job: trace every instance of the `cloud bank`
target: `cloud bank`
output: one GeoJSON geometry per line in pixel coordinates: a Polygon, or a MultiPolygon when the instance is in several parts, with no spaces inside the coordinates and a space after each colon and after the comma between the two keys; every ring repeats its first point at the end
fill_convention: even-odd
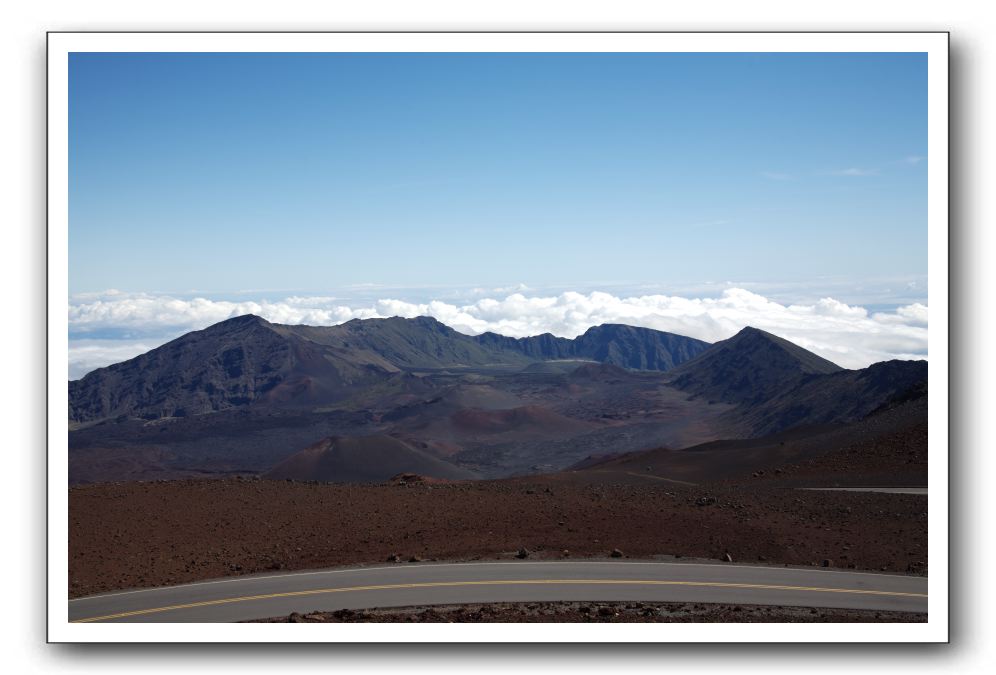
{"type": "Polygon", "coordinates": [[[660,294],[622,297],[603,292],[528,296],[517,291],[500,298],[484,297],[464,305],[435,300],[419,303],[385,298],[353,307],[334,297],[290,297],[277,301],[229,301],[114,292],[75,298],[69,309],[71,377],[78,377],[91,369],[127,358],[183,333],[250,312],[278,324],[336,325],[355,318],[431,316],[461,332],[472,335],[488,331],[518,337],[548,333],[572,339],[592,326],[608,323],[622,323],[686,335],[711,342],[726,339],[748,325],[779,335],[847,368],[860,368],[881,360],[926,358],[928,306],[914,302],[890,312],[871,312],[860,306],[848,305],[828,297],[811,304],[782,304],[742,288],[729,288],[716,298],[690,298],[660,294]]]}

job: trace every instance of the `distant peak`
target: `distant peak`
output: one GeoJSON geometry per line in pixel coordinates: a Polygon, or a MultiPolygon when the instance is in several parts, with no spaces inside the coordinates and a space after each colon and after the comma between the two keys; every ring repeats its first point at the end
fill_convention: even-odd
{"type": "Polygon", "coordinates": [[[423,315],[411,318],[393,317],[394,320],[405,322],[407,324],[442,332],[452,332],[453,329],[431,316],[423,315]]]}
{"type": "Polygon", "coordinates": [[[431,325],[444,325],[434,317],[426,315],[420,315],[409,320],[414,322],[419,323],[431,325]]]}
{"type": "Polygon", "coordinates": [[[767,349],[773,348],[779,350],[799,363],[806,371],[827,373],[842,370],[838,365],[786,339],[760,329],[751,326],[747,326],[732,337],[722,343],[736,349],[744,349],[751,350],[763,347],[767,349]]]}
{"type": "Polygon", "coordinates": [[[595,334],[605,332],[612,332],[631,327],[620,324],[605,323],[589,327],[585,332],[585,334],[595,334]]]}
{"type": "Polygon", "coordinates": [[[247,314],[229,318],[214,325],[232,327],[252,325],[270,325],[270,322],[255,314],[247,314]]]}
{"type": "Polygon", "coordinates": [[[745,326],[742,330],[737,333],[734,337],[741,336],[750,336],[777,337],[772,334],[752,326],[745,326]]]}
{"type": "Polygon", "coordinates": [[[750,326],[746,326],[728,340],[734,342],[745,340],[753,340],[757,341],[764,340],[783,346],[787,345],[798,348],[798,346],[785,339],[764,330],[750,326]]]}

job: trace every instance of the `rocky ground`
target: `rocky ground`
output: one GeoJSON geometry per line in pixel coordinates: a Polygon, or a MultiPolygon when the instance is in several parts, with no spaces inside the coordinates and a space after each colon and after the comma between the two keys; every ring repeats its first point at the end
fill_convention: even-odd
{"type": "Polygon", "coordinates": [[[911,495],[803,491],[759,483],[686,486],[644,476],[570,472],[510,480],[449,483],[402,480],[380,485],[343,485],[245,479],[161,481],[93,485],[69,489],[69,596],[74,597],[127,588],[166,585],[240,574],[410,560],[461,560],[514,558],[606,557],[616,548],[618,556],[637,558],[686,557],[766,564],[818,565],[919,574],[927,571],[927,497],[911,495]]]}
{"type": "Polygon", "coordinates": [[[542,602],[538,603],[504,603],[360,610],[341,610],[333,612],[317,612],[258,620],[251,623],[353,623],[366,622],[389,623],[570,623],[593,622],[660,623],[725,622],[750,623],[925,622],[927,614],[861,610],[688,603],[641,603],[542,602]]]}

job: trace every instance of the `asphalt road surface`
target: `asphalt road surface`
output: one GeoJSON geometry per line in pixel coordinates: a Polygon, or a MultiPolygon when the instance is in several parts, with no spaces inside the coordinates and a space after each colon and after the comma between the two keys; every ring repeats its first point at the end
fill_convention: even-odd
{"type": "Polygon", "coordinates": [[[162,622],[229,622],[318,611],[441,604],[548,601],[663,601],[776,605],[927,612],[927,578],[846,571],[719,564],[618,561],[508,562],[397,564],[385,566],[237,577],[184,585],[104,594],[69,600],[69,621],[162,622]]]}

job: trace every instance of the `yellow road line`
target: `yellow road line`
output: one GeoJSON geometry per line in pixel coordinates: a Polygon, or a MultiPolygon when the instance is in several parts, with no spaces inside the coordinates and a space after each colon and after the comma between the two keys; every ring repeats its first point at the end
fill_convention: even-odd
{"type": "Polygon", "coordinates": [[[413,583],[315,589],[220,599],[137,610],[74,620],[72,623],[94,622],[169,611],[266,599],[361,591],[470,586],[533,585],[638,585],[683,586],[819,592],[926,598],[927,594],[869,590],[737,583],[657,580],[555,579],[551,580],[536,579],[532,580],[493,580],[413,583]]]}

